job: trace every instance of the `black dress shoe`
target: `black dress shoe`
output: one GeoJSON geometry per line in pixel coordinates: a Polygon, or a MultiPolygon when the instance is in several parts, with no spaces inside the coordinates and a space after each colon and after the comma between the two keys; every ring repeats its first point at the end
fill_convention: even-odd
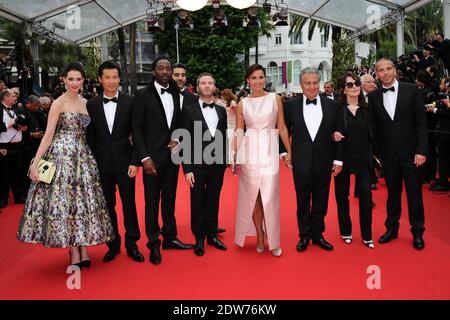
{"type": "Polygon", "coordinates": [[[224,233],[226,230],[223,228],[218,228],[216,234],[224,233]]]}
{"type": "Polygon", "coordinates": [[[333,246],[329,243],[322,237],[317,239],[312,239],[312,243],[319,246],[323,249],[329,251],[333,250],[333,246]]]}
{"type": "Polygon", "coordinates": [[[131,250],[127,250],[127,256],[133,258],[131,259],[137,262],[143,262],[145,261],[144,256],[137,250],[139,249],[129,249],[131,250]]]}
{"type": "Polygon", "coordinates": [[[176,238],[172,240],[169,240],[163,239],[162,244],[162,248],[165,250],[173,248],[173,249],[177,249],[184,250],[191,249],[195,246],[191,244],[186,244],[180,241],[180,240],[176,238]]]}
{"type": "Polygon", "coordinates": [[[8,200],[6,199],[1,199],[0,202],[0,208],[4,208],[7,207],[8,203],[8,200]]]}
{"type": "Polygon", "coordinates": [[[388,230],[379,238],[378,242],[381,244],[387,243],[394,239],[397,239],[398,235],[398,230],[388,230]]]}
{"type": "Polygon", "coordinates": [[[310,239],[306,238],[301,238],[298,243],[297,246],[297,251],[301,252],[306,250],[309,244],[310,239]]]}
{"type": "Polygon", "coordinates": [[[105,255],[103,259],[104,262],[108,262],[114,260],[116,255],[118,255],[120,253],[120,249],[109,249],[105,255]]]}
{"type": "Polygon", "coordinates": [[[204,254],[204,239],[197,239],[197,240],[194,247],[194,253],[198,256],[203,256],[204,254]]]}
{"type": "Polygon", "coordinates": [[[220,250],[227,250],[227,248],[223,242],[221,241],[216,237],[209,237],[207,238],[207,242],[210,246],[211,245],[220,250]]]}
{"type": "Polygon", "coordinates": [[[416,250],[420,250],[424,249],[425,245],[425,243],[423,239],[422,235],[415,235],[413,238],[413,245],[416,250]]]}
{"type": "Polygon", "coordinates": [[[155,246],[153,246],[150,251],[150,259],[149,259],[151,263],[155,265],[159,265],[161,262],[161,255],[159,245],[155,246]]]}
{"type": "Polygon", "coordinates": [[[21,197],[20,198],[16,198],[15,201],[16,204],[25,204],[26,200],[25,198],[21,197]]]}

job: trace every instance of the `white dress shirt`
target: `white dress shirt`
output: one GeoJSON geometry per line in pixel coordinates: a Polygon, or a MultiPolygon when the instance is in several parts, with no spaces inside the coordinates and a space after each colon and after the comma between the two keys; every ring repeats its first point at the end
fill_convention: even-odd
{"type": "MultiPolygon", "coordinates": [[[[103,103],[104,110],[107,122],[108,127],[110,134],[112,133],[115,116],[117,107],[117,103],[112,101],[107,102],[109,103],[103,103]]],[[[118,99],[118,92],[115,93],[117,94],[113,97],[109,97],[105,95],[102,97],[110,99],[114,98],[118,99]]]]}
{"type": "Polygon", "coordinates": [[[182,93],[183,92],[187,89],[182,89],[184,90],[180,91],[180,110],[182,110],[183,105],[184,97],[182,93]]]}
{"type": "Polygon", "coordinates": [[[203,108],[203,102],[200,98],[199,100],[199,104],[204,118],[207,124],[208,128],[214,138],[215,134],[215,130],[216,131],[219,119],[215,106],[214,108],[207,107],[203,108]]]}
{"type": "Polygon", "coordinates": [[[313,141],[314,141],[322,120],[323,115],[322,111],[321,102],[319,96],[314,97],[318,100],[316,105],[312,104],[306,104],[307,97],[303,94],[303,113],[306,125],[310,135],[313,141]]]}
{"type": "Polygon", "coordinates": [[[172,96],[173,95],[168,92],[163,93],[165,94],[161,94],[161,90],[162,88],[167,89],[169,87],[165,88],[160,85],[155,81],[154,84],[157,91],[162,102],[166,117],[167,121],[167,124],[170,129],[172,121],[172,120],[174,112],[174,105],[172,96]]]}
{"type": "MultiPolygon", "coordinates": [[[[394,120],[396,105],[398,94],[398,90],[399,84],[397,80],[396,79],[393,85],[395,89],[395,91],[388,91],[385,93],[383,93],[383,103],[384,107],[392,120],[394,120]]],[[[383,88],[387,88],[389,87],[385,87],[383,84],[383,88]]]]}
{"type": "MultiPolygon", "coordinates": [[[[17,143],[21,141],[22,139],[22,131],[16,129],[12,127],[8,128],[8,124],[12,119],[6,110],[4,110],[2,105],[0,103],[0,105],[2,112],[2,120],[6,127],[7,127],[7,131],[5,132],[0,133],[0,143],[17,143]]],[[[15,118],[16,114],[12,108],[8,108],[10,114],[15,118]]]]}

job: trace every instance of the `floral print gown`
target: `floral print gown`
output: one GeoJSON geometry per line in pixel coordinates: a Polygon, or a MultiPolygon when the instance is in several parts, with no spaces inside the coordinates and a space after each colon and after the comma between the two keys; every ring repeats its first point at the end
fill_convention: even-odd
{"type": "Polygon", "coordinates": [[[90,121],[89,115],[84,113],[70,112],[62,112],[59,118],[52,143],[42,159],[56,163],[56,172],[50,184],[32,182],[29,190],[22,217],[21,217],[17,234],[17,239],[22,242],[31,243],[39,243],[49,247],[91,246],[108,242],[114,239],[114,234],[99,176],[97,165],[92,153],[86,141],[86,128],[90,121]]]}

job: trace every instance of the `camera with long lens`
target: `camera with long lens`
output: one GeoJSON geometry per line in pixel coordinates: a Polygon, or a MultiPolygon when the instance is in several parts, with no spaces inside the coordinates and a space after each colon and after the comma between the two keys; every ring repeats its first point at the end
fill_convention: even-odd
{"type": "Polygon", "coordinates": [[[13,126],[14,129],[19,130],[19,126],[26,126],[28,121],[27,117],[23,114],[21,113],[17,113],[15,119],[15,124],[13,126]]]}

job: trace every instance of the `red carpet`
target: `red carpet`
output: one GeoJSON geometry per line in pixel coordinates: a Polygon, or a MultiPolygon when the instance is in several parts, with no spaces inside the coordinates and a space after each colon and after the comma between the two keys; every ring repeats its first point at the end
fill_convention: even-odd
{"type": "MultiPolygon", "coordinates": [[[[424,186],[424,196],[426,215],[425,251],[419,252],[413,249],[407,214],[405,196],[399,238],[385,246],[377,244],[374,251],[363,246],[360,239],[357,204],[353,198],[351,204],[355,240],[350,246],[343,243],[339,237],[334,191],[331,189],[325,236],[336,248],[329,253],[316,246],[310,246],[306,252],[298,253],[295,249],[298,237],[294,188],[290,171],[283,167],[281,174],[281,243],[284,254],[278,259],[266,252],[260,256],[255,249],[255,238],[248,238],[247,246],[243,249],[233,244],[235,215],[237,199],[237,178],[226,172],[225,183],[221,198],[219,226],[228,229],[221,239],[228,245],[228,251],[223,252],[207,245],[205,255],[201,258],[194,255],[193,251],[162,251],[162,264],[156,267],[148,262],[144,224],[142,180],[138,178],[137,199],[142,237],[139,245],[146,258],[146,263],[137,264],[127,257],[125,250],[112,262],[106,264],[101,261],[107,247],[101,246],[90,248],[92,267],[82,271],[81,290],[68,290],[66,284],[68,275],[65,271],[69,260],[68,249],[48,249],[40,246],[17,243],[15,235],[23,205],[10,205],[0,213],[0,299],[450,299],[450,199],[447,194],[432,194],[424,186]],[[366,283],[368,278],[367,267],[377,265],[381,271],[381,289],[368,290],[366,283]]],[[[180,174],[176,215],[180,240],[195,242],[190,230],[189,191],[184,180],[180,174]]],[[[374,192],[374,201],[378,204],[373,213],[374,240],[378,238],[384,231],[386,189],[383,183],[379,183],[379,190],[374,192]]]]}

